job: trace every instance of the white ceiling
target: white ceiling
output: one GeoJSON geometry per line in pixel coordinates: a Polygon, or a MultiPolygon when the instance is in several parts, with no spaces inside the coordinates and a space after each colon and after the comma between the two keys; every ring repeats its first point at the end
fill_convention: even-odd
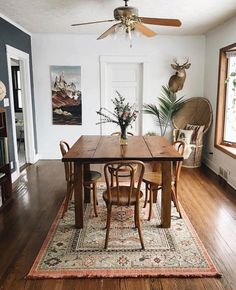
{"type": "MultiPolygon", "coordinates": [[[[74,27],[69,26],[73,23],[85,22],[101,20],[113,19],[113,12],[114,8],[125,5],[122,0],[17,0],[0,0],[1,13],[30,32],[35,33],[64,33],[87,34],[100,34],[112,25],[111,23],[105,23],[74,27]]],[[[163,18],[176,18],[182,20],[182,27],[178,28],[149,25],[149,27],[159,34],[167,34],[186,35],[203,34],[212,28],[224,22],[236,14],[236,0],[130,0],[128,4],[139,8],[139,16],[163,18]]]]}

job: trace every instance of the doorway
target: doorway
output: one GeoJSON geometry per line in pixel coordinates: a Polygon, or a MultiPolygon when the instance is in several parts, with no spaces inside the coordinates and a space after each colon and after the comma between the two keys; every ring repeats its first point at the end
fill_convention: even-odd
{"type": "Polygon", "coordinates": [[[30,75],[29,54],[8,45],[6,45],[7,59],[8,70],[10,103],[11,113],[12,129],[13,141],[14,159],[11,163],[12,175],[12,180],[13,182],[19,177],[20,173],[19,151],[23,149],[24,154],[23,159],[24,164],[29,163],[35,163],[37,159],[35,152],[35,141],[33,120],[32,103],[31,88],[30,75]],[[19,83],[17,88],[20,93],[21,99],[18,98],[18,105],[21,104],[23,114],[19,116],[20,121],[19,124],[21,128],[18,135],[16,123],[17,118],[15,113],[14,96],[13,92],[14,90],[12,72],[12,62],[16,62],[19,67],[17,74],[20,81],[20,89],[19,87],[19,83]]]}
{"type": "MultiPolygon", "coordinates": [[[[145,57],[137,56],[100,56],[101,74],[101,107],[104,107],[113,112],[114,106],[111,100],[117,97],[116,90],[125,98],[125,102],[129,102],[131,105],[135,104],[137,110],[141,112],[143,104],[143,97],[146,92],[146,71],[147,73],[146,65],[147,61],[145,57]]],[[[142,135],[142,114],[140,113],[137,118],[133,126],[128,128],[128,131],[136,135],[142,135]]],[[[101,124],[100,130],[101,134],[105,135],[109,135],[113,132],[117,131],[117,126],[111,123],[101,124]]]]}
{"type": "Polygon", "coordinates": [[[18,159],[20,170],[21,171],[26,165],[25,143],[24,128],[24,115],[23,117],[24,111],[22,101],[22,85],[21,78],[20,65],[19,60],[13,59],[11,57],[11,67],[12,83],[13,93],[14,103],[15,121],[16,133],[17,143],[18,159]]]}

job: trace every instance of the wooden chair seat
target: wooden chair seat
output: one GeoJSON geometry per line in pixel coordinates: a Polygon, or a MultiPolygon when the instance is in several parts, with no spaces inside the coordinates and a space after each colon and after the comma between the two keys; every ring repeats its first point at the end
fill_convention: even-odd
{"type": "Polygon", "coordinates": [[[161,172],[148,172],[146,173],[145,173],[143,177],[143,181],[144,183],[148,183],[154,185],[161,185],[162,183],[162,176],[161,172]]]}
{"type": "MultiPolygon", "coordinates": [[[[116,187],[111,188],[111,198],[110,200],[112,205],[116,205],[125,206],[129,204],[130,205],[135,205],[137,196],[139,193],[140,199],[141,199],[143,195],[144,194],[140,191],[138,194],[137,190],[139,189],[135,188],[134,188],[132,192],[129,200],[130,187],[128,186],[119,186],[119,189],[116,187]],[[119,190],[119,195],[117,195],[117,190],[119,190]],[[118,199],[119,196],[119,201],[118,199]]],[[[103,193],[103,198],[106,203],[108,202],[108,193],[109,192],[105,191],[103,193]]]]}
{"type": "Polygon", "coordinates": [[[92,183],[97,182],[98,179],[101,178],[101,173],[97,171],[87,171],[89,172],[85,172],[84,177],[84,184],[86,185],[87,183],[91,184],[92,183]]]}
{"type": "MultiPolygon", "coordinates": [[[[98,179],[101,178],[101,173],[96,171],[89,171],[84,174],[84,185],[86,185],[97,182],[98,179]]],[[[73,182],[75,181],[74,179],[74,173],[73,173],[70,178],[71,182],[75,183],[73,182]]]]}

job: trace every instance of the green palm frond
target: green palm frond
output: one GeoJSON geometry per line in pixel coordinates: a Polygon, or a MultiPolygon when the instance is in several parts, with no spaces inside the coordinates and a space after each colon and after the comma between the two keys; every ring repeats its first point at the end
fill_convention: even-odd
{"type": "Polygon", "coordinates": [[[161,134],[162,136],[165,135],[167,127],[170,125],[170,120],[183,105],[184,102],[183,97],[181,97],[177,99],[177,95],[171,91],[170,90],[168,86],[162,86],[161,96],[159,97],[158,98],[159,107],[158,107],[154,104],[146,104],[142,107],[144,107],[143,112],[154,116],[160,128],[161,134]]]}

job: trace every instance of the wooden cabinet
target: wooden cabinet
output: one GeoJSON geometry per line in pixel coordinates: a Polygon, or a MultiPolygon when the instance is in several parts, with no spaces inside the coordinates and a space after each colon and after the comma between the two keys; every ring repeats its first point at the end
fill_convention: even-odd
{"type": "Polygon", "coordinates": [[[0,209],[10,201],[11,197],[12,190],[11,173],[9,160],[8,149],[7,127],[6,114],[5,110],[1,108],[0,109],[0,209]]]}

